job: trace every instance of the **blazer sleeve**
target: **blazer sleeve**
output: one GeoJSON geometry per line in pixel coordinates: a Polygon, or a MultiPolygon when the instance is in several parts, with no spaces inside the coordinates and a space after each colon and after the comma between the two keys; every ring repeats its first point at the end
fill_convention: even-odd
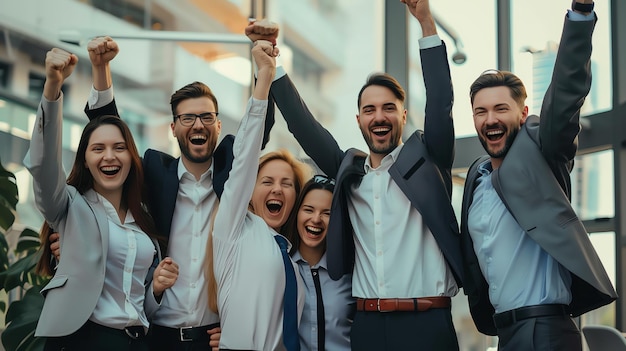
{"type": "Polygon", "coordinates": [[[583,21],[571,21],[566,17],[550,85],[544,97],[540,115],[540,129],[539,134],[542,152],[548,163],[559,162],[567,162],[574,159],[577,149],[577,137],[580,131],[580,110],[591,87],[591,73],[590,62],[592,47],[592,34],[597,20],[583,21]]]}
{"type": "Polygon", "coordinates": [[[449,173],[452,167],[454,156],[455,134],[452,114],[453,100],[453,92],[446,47],[443,43],[439,46],[420,50],[423,77],[426,91],[426,100],[424,130],[424,140],[430,156],[439,167],[449,173]]]}
{"type": "Polygon", "coordinates": [[[275,101],[288,126],[289,131],[292,133],[307,155],[312,158],[319,168],[329,177],[336,178],[339,167],[344,156],[344,152],[340,148],[333,136],[317,121],[310,111],[287,74],[272,83],[270,94],[275,101]]]}
{"type": "Polygon", "coordinates": [[[91,120],[99,116],[105,115],[109,115],[120,116],[116,105],[115,98],[110,103],[102,107],[95,109],[89,109],[89,105],[86,104],[84,111],[88,118],[91,120]]]}
{"type": "Polygon", "coordinates": [[[66,189],[66,174],[61,163],[62,147],[62,117],[63,93],[56,101],[49,101],[42,97],[37,113],[29,150],[25,158],[24,163],[32,175],[35,201],[37,207],[47,221],[56,228],[59,220],[65,216],[70,199],[66,189]]]}

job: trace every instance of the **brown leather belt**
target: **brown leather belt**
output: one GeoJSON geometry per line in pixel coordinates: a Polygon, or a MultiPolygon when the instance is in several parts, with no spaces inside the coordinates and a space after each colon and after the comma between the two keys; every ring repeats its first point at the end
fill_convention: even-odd
{"type": "Polygon", "coordinates": [[[450,297],[439,296],[437,297],[407,298],[370,299],[357,298],[356,305],[357,311],[376,312],[410,311],[411,312],[428,310],[432,308],[447,308],[451,307],[451,301],[450,297]]]}

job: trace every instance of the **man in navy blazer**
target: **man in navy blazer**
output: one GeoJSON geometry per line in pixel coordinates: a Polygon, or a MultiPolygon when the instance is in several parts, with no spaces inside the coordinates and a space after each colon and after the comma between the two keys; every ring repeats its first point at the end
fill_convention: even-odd
{"type": "MultiPolygon", "coordinates": [[[[208,305],[208,287],[204,275],[205,254],[212,218],[232,165],[234,135],[228,135],[217,145],[221,124],[218,118],[218,102],[209,87],[199,82],[193,82],[176,91],[170,101],[173,117],[171,125],[172,133],[177,139],[181,150],[181,157],[177,158],[153,149],[146,150],[143,160],[148,209],[162,235],[168,239],[167,252],[173,257],[178,257],[180,280],[164,296],[159,310],[151,321],[149,336],[151,350],[181,350],[185,351],[208,350],[209,346],[218,347],[219,339],[219,316],[208,305]]],[[[113,96],[111,74],[109,64],[119,51],[118,44],[109,37],[99,37],[89,42],[88,49],[92,64],[93,88],[85,112],[91,118],[104,114],[119,115],[113,96]]],[[[274,106],[270,104],[267,111],[266,128],[263,145],[268,141],[268,133],[273,122],[274,106]]]]}
{"type": "MultiPolygon", "coordinates": [[[[357,122],[369,148],[369,154],[353,149],[343,152],[331,134],[316,121],[287,75],[283,75],[272,84],[271,93],[288,124],[289,128],[305,151],[328,176],[337,178],[327,236],[328,272],[334,280],[353,272],[353,294],[357,298],[357,311],[351,331],[352,350],[459,350],[451,315],[450,297],[455,295],[463,283],[458,225],[450,201],[452,188],[451,173],[454,150],[454,132],[451,112],[453,96],[447,55],[444,44],[437,35],[428,1],[405,1],[411,14],[419,20],[424,38],[420,39],[421,55],[427,101],[424,131],[417,131],[402,145],[401,136],[406,120],[404,105],[405,93],[396,80],[387,74],[372,74],[359,94],[357,122]]],[[[253,24],[248,32],[254,32],[253,24]]]]}
{"type": "Polygon", "coordinates": [[[465,272],[464,291],[468,296],[471,313],[479,332],[499,337],[499,350],[582,350],[580,331],[571,318],[614,301],[617,295],[591,243],[583,225],[570,205],[571,185],[569,176],[577,149],[580,109],[591,86],[590,62],[592,35],[596,20],[591,0],[577,0],[567,15],[551,82],[543,101],[540,116],[529,116],[524,85],[512,72],[487,70],[473,82],[470,91],[474,122],[479,139],[488,154],[474,162],[468,171],[462,205],[461,229],[465,272]]]}

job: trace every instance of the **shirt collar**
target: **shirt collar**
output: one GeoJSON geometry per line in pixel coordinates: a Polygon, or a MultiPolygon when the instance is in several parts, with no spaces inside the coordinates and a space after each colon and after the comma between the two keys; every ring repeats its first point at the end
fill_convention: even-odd
{"type": "Polygon", "coordinates": [[[480,164],[477,169],[481,176],[484,176],[489,175],[492,171],[493,173],[493,167],[490,159],[487,159],[480,164]]]}
{"type": "MultiPolygon", "coordinates": [[[[404,145],[403,143],[400,143],[397,147],[383,158],[379,167],[386,166],[394,163],[397,159],[400,152],[404,145]]],[[[374,170],[374,169],[371,165],[371,158],[369,153],[365,160],[364,167],[365,173],[367,173],[372,170],[374,170]]]]}
{"type": "MultiPolygon", "coordinates": [[[[96,193],[98,200],[103,206],[107,215],[108,219],[112,221],[118,225],[122,225],[117,212],[112,204],[104,197],[100,194],[94,191],[96,193]]],[[[127,210],[126,212],[124,224],[134,223],[134,218],[130,210],[127,210]]]]}
{"type": "MultiPolygon", "coordinates": [[[[178,164],[177,171],[178,179],[181,180],[184,178],[188,178],[194,180],[195,182],[195,177],[187,170],[181,157],[178,160],[178,164]]],[[[202,174],[199,181],[201,182],[203,181],[208,177],[212,178],[214,163],[215,162],[211,162],[211,164],[209,168],[202,174]]]]}
{"type": "MultiPolygon", "coordinates": [[[[327,266],[326,251],[322,256],[320,260],[316,265],[311,267],[319,268],[322,268],[326,270],[327,270],[327,266]]],[[[303,263],[308,263],[301,255],[299,250],[298,250],[293,254],[292,258],[294,262],[298,263],[302,262],[303,263]]]]}

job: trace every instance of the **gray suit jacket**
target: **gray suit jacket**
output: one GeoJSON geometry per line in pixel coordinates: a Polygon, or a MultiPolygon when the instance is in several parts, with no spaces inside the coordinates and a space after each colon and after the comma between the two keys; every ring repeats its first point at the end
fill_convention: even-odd
{"type": "MultiPolygon", "coordinates": [[[[91,190],[82,195],[73,187],[66,184],[66,176],[60,161],[62,146],[62,107],[63,101],[62,96],[58,101],[50,102],[43,99],[38,109],[36,121],[32,136],[30,148],[24,162],[33,177],[33,185],[36,204],[46,220],[56,230],[63,233],[61,240],[62,258],[57,267],[53,279],[41,290],[46,300],[34,335],[51,337],[68,335],[79,329],[89,318],[94,310],[104,285],[109,232],[106,212],[95,191],[91,190]]],[[[153,240],[158,253],[158,244],[153,240]]],[[[149,316],[155,311],[146,311],[149,316]]]]}
{"type": "MultiPolygon", "coordinates": [[[[492,172],[492,182],[500,198],[523,230],[548,253],[572,274],[572,301],[570,306],[572,314],[576,316],[614,301],[617,295],[591,243],[583,225],[572,208],[570,202],[571,187],[569,173],[572,169],[577,147],[577,136],[580,129],[579,122],[580,110],[591,84],[590,60],[591,50],[591,36],[596,21],[575,22],[566,19],[552,79],[542,105],[541,116],[529,116],[514,141],[501,166],[492,172]]],[[[494,309],[489,300],[487,283],[481,273],[468,229],[468,211],[473,199],[473,194],[478,176],[477,166],[489,157],[485,156],[475,161],[468,172],[463,199],[461,225],[466,284],[464,290],[468,297],[472,316],[479,331],[493,335],[497,332],[492,319],[494,309]]]]}
{"type": "MultiPolygon", "coordinates": [[[[418,130],[407,140],[396,161],[389,171],[392,178],[422,217],[431,231],[449,266],[459,287],[462,286],[462,268],[458,224],[450,201],[452,190],[451,170],[454,153],[454,132],[452,110],[453,95],[445,44],[437,47],[421,50],[421,55],[427,99],[424,133],[418,130]]],[[[364,173],[365,153],[355,149],[341,150],[332,135],[317,122],[286,75],[272,84],[271,93],[288,124],[289,128],[305,151],[326,175],[337,179],[333,198],[332,209],[327,238],[327,255],[329,275],[336,280],[348,273],[352,273],[355,255],[354,250],[353,231],[348,213],[347,200],[353,186],[358,185],[364,173]]],[[[398,264],[411,264],[402,262],[398,264]]]]}

